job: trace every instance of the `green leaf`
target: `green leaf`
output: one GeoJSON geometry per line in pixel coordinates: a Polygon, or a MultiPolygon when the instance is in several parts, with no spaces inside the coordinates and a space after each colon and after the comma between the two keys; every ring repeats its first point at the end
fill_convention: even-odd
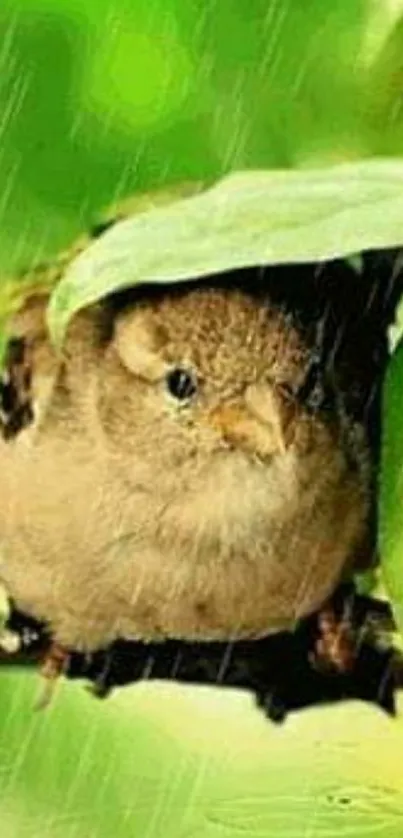
{"type": "Polygon", "coordinates": [[[403,632],[403,436],[402,431],[403,409],[403,343],[400,343],[390,363],[384,387],[382,459],[381,465],[379,542],[382,561],[382,571],[386,588],[392,603],[399,628],[403,632]]]}
{"type": "Polygon", "coordinates": [[[142,212],[117,224],[74,260],[51,297],[48,318],[50,332],[55,345],[60,346],[69,322],[75,312],[112,292],[146,282],[177,282],[248,266],[319,261],[355,254],[366,249],[400,245],[403,241],[403,163],[388,160],[374,160],[313,170],[287,171],[249,171],[229,175],[201,194],[142,212]]]}

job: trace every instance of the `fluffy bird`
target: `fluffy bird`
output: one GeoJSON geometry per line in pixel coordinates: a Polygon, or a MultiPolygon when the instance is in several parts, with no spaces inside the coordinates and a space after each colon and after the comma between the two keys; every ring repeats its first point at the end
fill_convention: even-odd
{"type": "Polygon", "coordinates": [[[173,638],[192,640],[231,640],[256,638],[295,627],[298,620],[320,608],[340,581],[371,556],[373,454],[368,427],[356,405],[367,400],[356,395],[363,378],[341,351],[327,366],[315,356],[325,339],[313,339],[295,300],[284,304],[285,285],[273,271],[266,282],[258,272],[246,271],[234,277],[163,289],[147,288],[116,296],[86,310],[72,321],[61,358],[54,355],[45,327],[46,296],[32,296],[13,321],[8,377],[3,384],[3,438],[0,442],[0,526],[2,555],[0,575],[17,608],[45,623],[55,641],[64,648],[88,653],[121,638],[151,641],[173,638]]]}

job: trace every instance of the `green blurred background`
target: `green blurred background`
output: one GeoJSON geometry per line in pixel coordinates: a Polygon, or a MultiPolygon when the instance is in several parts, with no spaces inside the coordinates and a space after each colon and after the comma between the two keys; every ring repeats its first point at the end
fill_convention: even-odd
{"type": "MultiPolygon", "coordinates": [[[[215,177],[234,168],[311,165],[375,155],[403,155],[403,0],[122,0],[2,0],[0,11],[0,240],[3,275],[68,245],[101,209],[131,192],[186,180],[215,177]]],[[[62,685],[51,708],[41,715],[32,709],[38,684],[34,673],[1,672],[0,684],[0,833],[3,838],[214,838],[272,838],[330,838],[342,833],[359,838],[399,838],[403,833],[402,721],[392,722],[375,709],[358,704],[300,713],[279,730],[264,722],[249,697],[235,693],[147,684],[122,690],[103,705],[93,700],[79,683],[62,685]]]]}

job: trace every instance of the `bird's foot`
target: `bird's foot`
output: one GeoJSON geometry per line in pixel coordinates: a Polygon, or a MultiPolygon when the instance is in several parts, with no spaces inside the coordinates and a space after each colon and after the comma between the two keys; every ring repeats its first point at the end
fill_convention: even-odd
{"type": "Polygon", "coordinates": [[[340,674],[346,674],[352,672],[356,662],[363,636],[365,632],[365,627],[360,630],[355,627],[353,617],[353,599],[346,599],[342,605],[341,612],[331,601],[317,614],[317,627],[318,635],[314,643],[314,649],[308,654],[312,666],[322,672],[340,674]]]}
{"type": "Polygon", "coordinates": [[[53,641],[52,641],[43,659],[40,669],[40,674],[44,680],[39,698],[36,705],[37,709],[43,709],[49,705],[54,695],[57,683],[62,674],[67,671],[70,658],[70,652],[64,647],[53,641]]]}

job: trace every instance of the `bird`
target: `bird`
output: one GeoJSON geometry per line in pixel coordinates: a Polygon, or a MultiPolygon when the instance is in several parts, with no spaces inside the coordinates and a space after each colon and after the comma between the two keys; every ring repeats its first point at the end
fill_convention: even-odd
{"type": "Polygon", "coordinates": [[[54,350],[45,325],[49,292],[34,291],[11,320],[9,345],[1,391],[0,486],[0,577],[17,609],[46,625],[56,650],[49,666],[61,667],[60,649],[87,655],[121,640],[153,643],[171,639],[195,642],[245,641],[295,629],[299,622],[322,608],[340,583],[374,562],[374,517],[379,441],[378,417],[381,385],[387,359],[386,323],[391,319],[397,293],[378,279],[390,266],[380,260],[375,272],[378,284],[369,279],[358,283],[351,267],[340,259],[320,267],[309,265],[249,269],[163,287],[147,285],[111,295],[77,314],[71,322],[61,354],[54,350]]]}

